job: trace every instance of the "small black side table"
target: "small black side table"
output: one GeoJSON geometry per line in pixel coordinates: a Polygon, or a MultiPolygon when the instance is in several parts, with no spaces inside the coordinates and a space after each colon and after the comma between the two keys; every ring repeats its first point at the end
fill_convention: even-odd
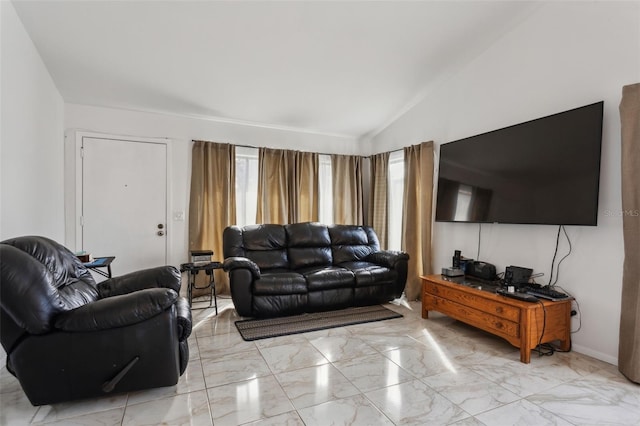
{"type": "MultiPolygon", "coordinates": [[[[209,288],[211,292],[210,295],[209,307],[212,307],[212,302],[214,303],[216,315],[218,314],[217,299],[214,277],[214,270],[222,268],[222,263],[218,262],[210,262],[206,263],[187,263],[181,264],[180,271],[188,273],[188,300],[191,307],[193,300],[193,289],[205,289],[209,288]],[[196,286],[196,277],[200,271],[204,271],[209,277],[209,280],[206,286],[200,287],[196,286]]],[[[191,308],[194,309],[206,309],[204,308],[191,308]]]]}
{"type": "Polygon", "coordinates": [[[111,264],[115,258],[115,256],[110,256],[108,257],[100,257],[96,258],[91,262],[82,264],[88,269],[94,270],[97,273],[107,278],[112,278],[111,264]],[[106,272],[97,268],[107,268],[106,272]]]}

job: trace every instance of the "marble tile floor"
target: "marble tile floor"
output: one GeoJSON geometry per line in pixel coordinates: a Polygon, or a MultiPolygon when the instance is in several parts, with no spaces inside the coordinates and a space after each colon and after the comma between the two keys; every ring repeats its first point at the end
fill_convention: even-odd
{"type": "Polygon", "coordinates": [[[234,326],[237,316],[229,299],[219,299],[220,312],[217,317],[212,309],[194,310],[194,330],[190,338],[191,358],[187,371],[176,386],[88,400],[38,407],[31,406],[14,378],[3,367],[0,371],[0,425],[48,424],[52,425],[412,425],[640,425],[640,387],[626,380],[613,365],[573,352],[541,357],[534,353],[530,365],[520,363],[518,350],[502,340],[433,312],[428,320],[421,319],[419,303],[387,305],[403,314],[403,318],[251,342],[243,341],[234,326]]]}

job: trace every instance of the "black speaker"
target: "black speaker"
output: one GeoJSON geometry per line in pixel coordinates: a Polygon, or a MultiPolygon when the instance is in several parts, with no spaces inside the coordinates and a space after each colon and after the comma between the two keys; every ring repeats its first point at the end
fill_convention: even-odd
{"type": "Polygon", "coordinates": [[[460,250],[455,250],[454,253],[453,260],[452,264],[453,268],[459,269],[460,268],[461,252],[460,250]]]}
{"type": "Polygon", "coordinates": [[[486,262],[475,261],[466,273],[475,277],[483,279],[492,281],[496,279],[496,269],[494,265],[486,262]]]}

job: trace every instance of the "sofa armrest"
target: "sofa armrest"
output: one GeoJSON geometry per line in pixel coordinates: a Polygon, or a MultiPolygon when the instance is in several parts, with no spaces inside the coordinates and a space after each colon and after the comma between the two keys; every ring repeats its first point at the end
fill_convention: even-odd
{"type": "Polygon", "coordinates": [[[101,299],[134,292],[145,289],[154,288],[167,288],[179,293],[181,284],[181,278],[180,273],[174,266],[161,266],[153,268],[137,271],[103,281],[97,285],[98,292],[101,299]]]}
{"type": "Polygon", "coordinates": [[[238,269],[248,269],[251,273],[254,279],[260,279],[260,268],[254,262],[247,258],[243,257],[230,257],[225,259],[223,265],[223,269],[227,272],[238,269]]]}
{"type": "Polygon", "coordinates": [[[138,291],[130,294],[115,296],[88,303],[76,309],[59,314],[55,322],[55,327],[63,331],[73,332],[96,331],[126,326],[140,323],[161,313],[170,308],[178,300],[178,295],[174,290],[165,288],[153,288],[138,291]]]}
{"type": "Polygon", "coordinates": [[[395,269],[398,262],[407,262],[409,259],[409,255],[406,253],[401,251],[383,250],[382,251],[374,252],[366,256],[363,260],[383,266],[395,269]]]}
{"type": "Polygon", "coordinates": [[[180,342],[185,341],[190,335],[192,331],[192,315],[191,308],[188,301],[185,297],[179,297],[176,304],[177,311],[178,333],[178,337],[180,342]]]}

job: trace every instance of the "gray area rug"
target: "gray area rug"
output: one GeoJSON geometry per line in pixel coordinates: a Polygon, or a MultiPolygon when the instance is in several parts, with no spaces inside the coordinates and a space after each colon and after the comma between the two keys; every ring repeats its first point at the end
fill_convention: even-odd
{"type": "Polygon", "coordinates": [[[250,341],[273,337],[307,332],[331,328],[402,317],[403,315],[390,310],[380,305],[357,307],[340,310],[305,314],[293,316],[263,319],[255,319],[241,320],[234,322],[244,341],[250,341]]]}

